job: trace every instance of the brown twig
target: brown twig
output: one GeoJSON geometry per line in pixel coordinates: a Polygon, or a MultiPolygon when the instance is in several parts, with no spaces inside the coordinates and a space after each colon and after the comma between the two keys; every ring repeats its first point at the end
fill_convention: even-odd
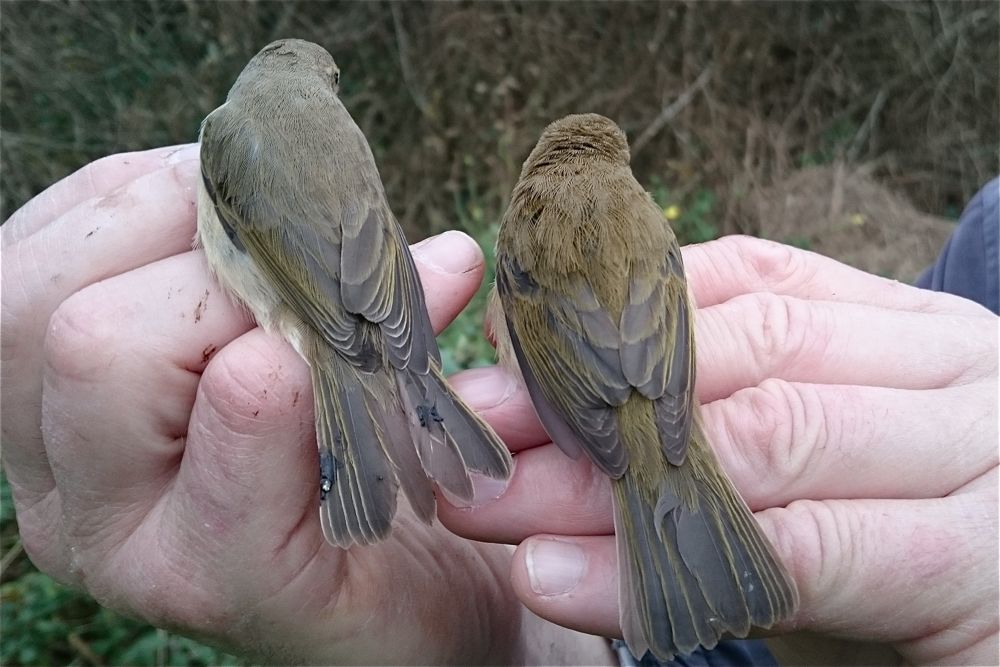
{"type": "Polygon", "coordinates": [[[702,71],[693,83],[686,89],[670,104],[660,112],[632,144],[631,153],[633,158],[674,118],[685,108],[689,105],[699,91],[707,85],[713,69],[713,63],[709,63],[702,71]]]}
{"type": "Polygon", "coordinates": [[[12,547],[5,553],[0,561],[0,579],[1,581],[8,568],[23,552],[23,544],[19,538],[12,547]]]}
{"type": "Polygon", "coordinates": [[[394,30],[396,38],[402,76],[414,102],[422,114],[429,119],[433,117],[426,97],[418,86],[409,57],[409,39],[403,25],[400,7],[400,3],[392,2],[390,5],[392,14],[394,30]]]}
{"type": "Polygon", "coordinates": [[[89,663],[97,667],[103,667],[104,663],[101,659],[82,638],[76,632],[70,632],[67,638],[69,645],[82,657],[89,663]]]}
{"type": "Polygon", "coordinates": [[[879,115],[888,98],[888,92],[883,88],[878,93],[864,121],[852,141],[847,151],[846,155],[849,162],[855,162],[859,156],[862,146],[873,132],[879,115]]]}

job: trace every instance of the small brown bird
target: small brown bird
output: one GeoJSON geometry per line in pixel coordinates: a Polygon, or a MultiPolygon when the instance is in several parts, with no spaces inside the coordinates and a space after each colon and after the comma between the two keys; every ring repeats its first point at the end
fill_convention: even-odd
{"type": "Polygon", "coordinates": [[[599,114],[570,115],[549,125],[525,162],[500,228],[497,244],[496,289],[491,317],[501,362],[519,368],[542,423],[556,444],[574,459],[583,451],[612,480],[619,561],[621,627],[628,646],[640,658],[648,649],[661,660],[715,646],[724,633],[745,637],[752,626],[767,627],[792,614],[797,605],[797,590],[743,501],[719,466],[699,422],[694,392],[695,366],[692,313],[680,249],[662,213],[632,175],[627,140],[616,124],[599,114]]]}
{"type": "Polygon", "coordinates": [[[319,452],[321,521],[326,540],[341,547],[378,542],[389,534],[400,486],[418,516],[430,523],[436,510],[431,480],[461,499],[472,499],[471,470],[496,478],[508,478],[512,460],[504,444],[449,388],[440,371],[440,357],[425,305],[421,284],[402,231],[389,208],[374,158],[365,138],[337,96],[340,72],[329,53],[314,43],[286,38],[264,47],[246,66],[231,89],[225,103],[206,117],[201,129],[201,178],[197,237],[220,283],[252,312],[260,326],[288,340],[311,368],[319,452]]]}

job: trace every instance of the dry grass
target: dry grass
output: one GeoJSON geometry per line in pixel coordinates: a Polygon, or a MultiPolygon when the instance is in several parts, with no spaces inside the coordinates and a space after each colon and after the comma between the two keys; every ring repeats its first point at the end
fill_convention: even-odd
{"type": "Polygon", "coordinates": [[[910,202],[872,180],[864,169],[848,170],[842,162],[834,165],[808,167],[798,171],[782,182],[756,192],[747,202],[746,219],[754,220],[759,234],[766,237],[810,249],[871,273],[912,283],[939,253],[952,227],[946,220],[916,210],[910,202]]]}

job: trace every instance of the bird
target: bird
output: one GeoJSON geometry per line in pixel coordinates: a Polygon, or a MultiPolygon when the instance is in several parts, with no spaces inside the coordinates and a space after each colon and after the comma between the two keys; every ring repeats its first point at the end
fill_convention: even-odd
{"type": "Polygon", "coordinates": [[[250,312],[261,328],[289,342],[310,368],[318,452],[318,491],[322,531],[328,542],[342,548],[376,543],[390,536],[400,488],[417,517],[431,524],[436,508],[434,484],[464,501],[473,498],[472,473],[505,480],[511,474],[511,454],[493,430],[452,391],[445,379],[420,280],[403,233],[388,204],[376,163],[366,138],[339,98],[340,70],[326,48],[304,40],[282,39],[265,46],[245,65],[222,104],[204,119],[200,133],[201,172],[195,245],[203,248],[210,268],[225,291],[250,312]]]}
{"type": "Polygon", "coordinates": [[[746,637],[752,627],[768,627],[793,614],[799,602],[796,586],[739,494],[718,463],[702,425],[696,395],[694,321],[680,249],[665,215],[633,176],[626,135],[612,120],[598,114],[573,114],[548,124],[525,162],[501,221],[496,244],[496,276],[488,313],[501,363],[520,374],[541,422],[552,440],[572,459],[584,454],[612,481],[619,574],[620,624],[627,646],[639,658],[648,651],[661,660],[715,646],[722,636],[746,637]]]}

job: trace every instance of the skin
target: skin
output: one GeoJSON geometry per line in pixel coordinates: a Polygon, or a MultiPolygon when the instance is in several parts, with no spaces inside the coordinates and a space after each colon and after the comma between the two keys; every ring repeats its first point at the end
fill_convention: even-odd
{"type": "MultiPolygon", "coordinates": [[[[411,519],[368,557],[336,557],[325,547],[315,515],[315,454],[307,367],[289,346],[264,334],[219,292],[200,253],[188,250],[195,227],[197,149],[164,149],[106,157],[47,189],[0,227],[3,292],[3,454],[24,546],[37,566],[62,581],[84,588],[112,607],[273,663],[328,664],[355,662],[615,664],[603,640],[562,630],[549,621],[609,636],[619,632],[610,484],[584,459],[573,465],[546,437],[519,385],[500,368],[476,369],[451,378],[454,386],[491,423],[516,454],[515,473],[505,494],[486,488],[474,508],[439,505],[441,521],[467,537],[521,545],[516,549],[463,541],[411,519]],[[424,636],[406,633],[418,621],[424,636]]],[[[886,281],[801,250],[747,238],[729,238],[683,249],[700,347],[696,393],[721,464],[745,497],[798,584],[803,606],[782,629],[820,633],[829,642],[849,639],[876,642],[909,664],[997,664],[997,318],[968,301],[886,281]]],[[[414,250],[433,324],[438,330],[465,304],[482,278],[482,256],[467,237],[450,232],[414,250]]]]}
{"type": "Polygon", "coordinates": [[[496,307],[490,313],[501,363],[521,373],[547,434],[574,458],[583,452],[613,481],[615,523],[619,549],[621,625],[626,642],[636,657],[650,652],[662,662],[700,647],[713,648],[724,634],[745,638],[752,627],[769,627],[793,614],[797,601],[795,587],[731,483],[722,472],[701,427],[694,390],[695,343],[683,263],[676,239],[660,210],[632,175],[626,136],[614,122],[595,113],[564,116],[547,127],[525,162],[501,223],[497,243],[496,307]]]}

